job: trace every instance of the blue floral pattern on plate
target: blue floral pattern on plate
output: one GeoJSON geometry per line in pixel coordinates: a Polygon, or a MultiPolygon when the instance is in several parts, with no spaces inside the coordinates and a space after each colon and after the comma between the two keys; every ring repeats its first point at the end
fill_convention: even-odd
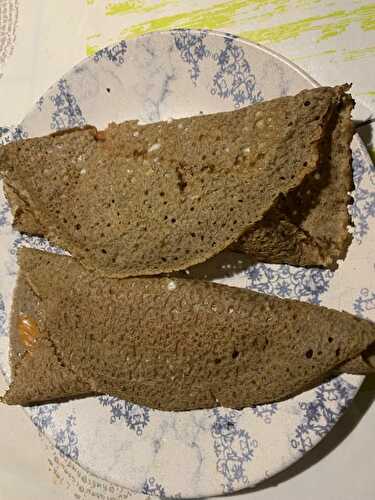
{"type": "Polygon", "coordinates": [[[224,480],[223,487],[223,492],[228,493],[248,486],[249,480],[245,471],[245,465],[253,459],[255,451],[258,446],[257,440],[251,437],[249,433],[244,429],[239,427],[238,422],[241,412],[233,410],[224,410],[217,408],[212,410],[211,414],[214,419],[211,429],[211,433],[214,441],[214,448],[217,459],[216,467],[218,472],[222,475],[224,480]]]}
{"type": "Polygon", "coordinates": [[[250,267],[246,272],[248,280],[248,288],[258,292],[277,295],[282,298],[296,298],[316,304],[321,304],[320,296],[328,290],[330,280],[333,276],[332,271],[313,268],[300,268],[284,265],[276,265],[259,264],[250,267]]]}
{"type": "Polygon", "coordinates": [[[192,67],[189,71],[193,83],[196,87],[200,72],[200,62],[210,54],[204,44],[204,40],[207,36],[207,32],[203,31],[197,33],[182,29],[173,31],[174,41],[177,49],[180,53],[182,60],[192,67]]]}
{"type": "Polygon", "coordinates": [[[79,458],[79,442],[78,437],[75,431],[76,421],[75,416],[71,415],[66,417],[63,425],[59,425],[54,417],[60,406],[59,404],[46,404],[48,405],[35,406],[28,409],[33,423],[40,431],[45,433],[47,431],[52,437],[58,450],[65,456],[75,460],[79,458]]]}
{"type": "Polygon", "coordinates": [[[44,96],[42,96],[37,100],[36,105],[36,106],[39,111],[42,111],[42,108],[44,104],[45,100],[44,96]]]}
{"type": "Polygon", "coordinates": [[[56,93],[50,97],[51,100],[55,107],[55,109],[52,114],[51,126],[51,130],[59,130],[67,128],[80,127],[84,126],[86,122],[82,114],[77,98],[73,95],[69,85],[66,79],[61,79],[57,84],[56,93]]]}
{"type": "Polygon", "coordinates": [[[28,135],[21,125],[17,125],[19,126],[1,127],[0,128],[0,145],[4,145],[17,140],[26,139],[28,135]]]}
{"type": "Polygon", "coordinates": [[[218,64],[218,69],[213,78],[213,86],[211,90],[212,94],[217,95],[221,98],[227,98],[231,97],[236,107],[246,104],[259,102],[263,100],[262,95],[256,84],[256,79],[251,70],[251,66],[245,56],[243,48],[231,37],[225,37],[224,42],[225,46],[215,57],[218,64]]]}
{"type": "Polygon", "coordinates": [[[5,311],[5,307],[2,295],[0,293],[0,336],[5,335],[6,335],[5,326],[6,315],[5,311]]]}
{"type": "Polygon", "coordinates": [[[142,435],[144,428],[149,424],[151,411],[149,408],[140,406],[126,401],[121,400],[116,397],[106,395],[104,396],[99,396],[98,400],[102,406],[109,408],[111,413],[110,422],[114,423],[117,421],[124,421],[129,428],[135,431],[138,436],[142,435]]]}
{"type": "MultiPolygon", "coordinates": [[[[362,380],[355,377],[342,376],[296,398],[281,403],[255,406],[240,411],[218,408],[208,411],[186,412],[175,414],[155,411],[107,396],[74,401],[70,403],[42,405],[28,410],[35,425],[67,456],[77,460],[83,467],[89,466],[91,470],[131,489],[162,497],[205,496],[235,491],[253,485],[296,460],[327,433],[353,398],[362,380]],[[276,428],[280,441],[270,461],[262,461],[262,450],[274,445],[271,436],[276,428]],[[170,456],[183,459],[184,485],[171,466],[170,456]],[[93,433],[109,440],[103,445],[92,440],[93,433]],[[127,461],[128,449],[132,449],[132,465],[127,461]]],[[[312,81],[277,56],[257,47],[227,34],[204,31],[175,30],[169,33],[148,35],[136,41],[124,41],[103,49],[77,66],[53,86],[37,103],[34,110],[20,126],[0,128],[0,144],[69,127],[82,127],[88,122],[94,125],[106,123],[115,116],[120,120],[149,115],[150,94],[158,111],[173,117],[177,105],[181,114],[187,100],[194,101],[195,109],[209,112],[241,106],[310,86],[312,81]],[[272,79],[261,79],[267,64],[278,67],[272,79]],[[152,61],[153,79],[149,79],[149,67],[144,61],[152,61]]],[[[260,264],[248,268],[240,284],[257,291],[324,305],[327,297],[335,301],[335,294],[330,290],[333,274],[329,271],[260,264]]],[[[350,250],[355,253],[360,244],[362,262],[372,266],[374,202],[374,169],[356,138],[353,144],[354,159],[355,201],[352,207],[356,239],[350,250]]],[[[6,278],[14,285],[16,248],[23,243],[49,251],[59,251],[43,239],[26,237],[11,232],[9,206],[0,202],[0,237],[6,241],[8,258],[14,263],[6,278]]],[[[375,293],[365,282],[360,282],[349,299],[357,315],[374,317],[375,293]]],[[[8,312],[3,305],[11,302],[0,289],[4,300],[0,300],[0,341],[4,346],[7,339],[2,325],[8,312]]],[[[350,264],[345,261],[336,274],[344,273],[350,264]]],[[[0,363],[5,366],[6,359],[0,350],[0,363]]]]}
{"type": "Polygon", "coordinates": [[[102,60],[107,60],[117,65],[122,65],[125,61],[125,55],[127,51],[127,43],[124,39],[118,43],[114,45],[101,49],[96,52],[93,57],[93,61],[97,63],[102,60]]]}
{"type": "Polygon", "coordinates": [[[303,454],[314,446],[316,439],[323,438],[332,428],[345,410],[350,404],[357,391],[357,387],[345,381],[341,376],[331,381],[318,387],[315,391],[315,397],[310,401],[305,401],[298,403],[303,416],[301,423],[297,425],[291,441],[292,448],[297,449],[299,453],[303,454]]]}
{"type": "Polygon", "coordinates": [[[25,234],[18,234],[16,238],[12,242],[9,251],[11,255],[16,256],[18,248],[24,246],[36,248],[40,250],[61,254],[69,254],[60,248],[53,245],[47,240],[43,238],[35,236],[29,236],[25,234]]]}
{"type": "Polygon", "coordinates": [[[10,208],[8,204],[4,202],[3,204],[0,200],[0,227],[5,225],[8,219],[10,212],[10,208]]]}
{"type": "Polygon", "coordinates": [[[359,295],[355,300],[353,306],[355,313],[360,317],[364,318],[368,318],[371,312],[375,310],[375,290],[370,290],[367,288],[361,288],[359,295]]]}
{"type": "Polygon", "coordinates": [[[369,230],[369,223],[370,219],[375,218],[375,170],[374,166],[370,161],[366,160],[362,154],[358,151],[353,151],[353,179],[355,184],[354,201],[350,208],[351,215],[355,224],[354,231],[354,236],[360,243],[369,230]]]}
{"type": "Polygon", "coordinates": [[[165,489],[161,484],[156,481],[154,477],[149,477],[151,478],[146,479],[141,490],[141,494],[142,493],[145,495],[154,496],[162,498],[169,498],[178,499],[182,497],[180,493],[178,493],[174,495],[167,495],[165,489]]]}
{"type": "Polygon", "coordinates": [[[224,42],[224,47],[214,52],[207,47],[204,42],[207,35],[206,31],[197,32],[181,29],[172,32],[174,37],[175,44],[183,61],[192,67],[189,71],[193,84],[197,86],[197,81],[201,72],[200,67],[201,62],[206,58],[211,58],[216,62],[217,70],[214,74],[212,79],[211,94],[216,95],[223,99],[232,98],[235,107],[246,104],[259,102],[263,100],[262,94],[256,84],[256,79],[251,69],[250,63],[246,60],[244,49],[236,42],[237,38],[228,34],[223,38],[224,42]]]}
{"type": "Polygon", "coordinates": [[[142,493],[146,495],[157,496],[161,498],[166,498],[165,490],[162,485],[156,482],[155,478],[151,477],[145,481],[142,489],[142,493]]]}
{"type": "Polygon", "coordinates": [[[276,403],[271,403],[269,404],[259,405],[255,405],[250,407],[253,412],[256,416],[260,418],[267,424],[271,424],[272,422],[272,417],[277,413],[278,409],[278,404],[276,403]]]}

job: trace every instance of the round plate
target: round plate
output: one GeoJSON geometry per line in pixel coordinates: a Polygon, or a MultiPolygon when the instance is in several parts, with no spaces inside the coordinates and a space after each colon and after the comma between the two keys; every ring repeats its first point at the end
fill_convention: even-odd
{"type": "MultiPolygon", "coordinates": [[[[107,396],[96,397],[59,404],[50,404],[27,409],[32,421],[63,453],[100,477],[146,494],[198,497],[231,492],[254,485],[296,461],[326,435],[352,400],[363,379],[358,376],[342,376],[285,402],[247,408],[240,411],[222,408],[178,413],[155,411],[107,396]]],[[[135,40],[125,41],[101,50],[75,67],[50,88],[18,127],[3,129],[2,141],[47,134],[58,129],[92,124],[104,129],[109,121],[136,119],[146,122],[232,109],[263,100],[294,93],[317,84],[299,69],[271,51],[227,34],[204,31],[177,30],[150,34],[135,40]]],[[[229,284],[326,305],[375,318],[375,292],[371,289],[372,251],[374,244],[374,192],[375,176],[367,153],[357,137],[353,141],[356,194],[352,211],[355,223],[355,237],[347,258],[334,275],[329,271],[260,264],[222,280],[229,284]]],[[[0,279],[1,287],[0,316],[2,325],[0,333],[0,362],[9,377],[7,323],[17,268],[15,256],[18,244],[31,244],[44,249],[51,249],[47,242],[33,238],[22,237],[11,229],[11,218],[8,206],[2,194],[0,209],[0,279]]]]}

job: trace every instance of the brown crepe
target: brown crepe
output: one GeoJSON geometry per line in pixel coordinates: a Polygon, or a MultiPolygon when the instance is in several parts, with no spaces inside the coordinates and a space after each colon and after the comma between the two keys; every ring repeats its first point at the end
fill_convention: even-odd
{"type": "Polygon", "coordinates": [[[191,280],[160,278],[105,279],[85,270],[72,258],[24,248],[19,251],[20,270],[11,317],[11,345],[12,383],[3,400],[9,404],[29,404],[92,393],[108,393],[133,402],[164,410],[185,410],[219,405],[236,408],[283,399],[308,388],[335,372],[344,370],[343,365],[362,355],[364,360],[375,341],[375,324],[344,313],[296,301],[282,299],[216,284],[191,280]]]}
{"type": "MultiPolygon", "coordinates": [[[[102,133],[93,128],[65,132],[46,137],[25,140],[0,148],[0,171],[4,177],[8,198],[15,216],[15,225],[20,231],[42,235],[69,251],[87,268],[107,276],[119,277],[179,270],[204,261],[230,245],[269,214],[285,205],[283,200],[303,185],[321,166],[327,132],[345,97],[346,86],[333,88],[326,87],[304,91],[294,97],[284,97],[235,111],[141,126],[134,122],[112,125],[102,133]]],[[[296,226],[294,219],[286,219],[297,240],[314,226],[314,213],[310,212],[306,220],[307,228],[296,226]]],[[[347,234],[341,220],[332,223],[334,234],[339,233],[339,254],[347,234]]],[[[314,244],[310,256],[316,265],[322,263],[314,244]]],[[[347,193],[343,202],[340,189],[340,209],[346,213],[347,193]]]]}

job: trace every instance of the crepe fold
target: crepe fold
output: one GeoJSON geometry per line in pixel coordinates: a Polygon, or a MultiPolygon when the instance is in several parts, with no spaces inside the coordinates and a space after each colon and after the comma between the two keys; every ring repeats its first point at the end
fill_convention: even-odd
{"type": "Polygon", "coordinates": [[[347,207],[352,200],[349,192],[354,189],[351,168],[352,158],[350,146],[353,135],[353,128],[351,117],[354,102],[350,95],[344,94],[339,99],[325,131],[324,139],[321,145],[319,166],[316,171],[306,176],[299,188],[280,198],[278,203],[270,210],[248,231],[232,246],[233,250],[248,254],[255,262],[260,261],[271,263],[284,263],[300,266],[319,266],[336,269],[338,260],[344,258],[352,238],[348,230],[351,222],[347,207]]]}
{"type": "Polygon", "coordinates": [[[136,403],[163,410],[184,410],[213,407],[219,405],[236,408],[283,399],[311,387],[336,372],[356,369],[372,371],[373,367],[367,356],[375,342],[375,324],[346,313],[291,300],[287,300],[212,283],[185,279],[147,278],[109,279],[93,275],[69,257],[23,248],[19,252],[20,271],[15,293],[10,325],[12,382],[3,400],[9,404],[29,404],[91,394],[108,393],[136,403]]]}
{"type": "Polygon", "coordinates": [[[233,111],[145,125],[133,121],[110,125],[104,132],[91,127],[65,131],[45,137],[28,139],[4,146],[0,149],[0,171],[13,213],[15,227],[22,232],[45,236],[53,243],[66,249],[86,267],[104,276],[119,277],[156,274],[179,270],[204,261],[230,246],[251,256],[255,261],[284,262],[299,265],[318,265],[334,267],[338,258],[343,256],[349,243],[347,205],[351,179],[349,143],[352,135],[350,112],[352,105],[347,86],[306,90],[293,97],[283,97],[233,111]]]}

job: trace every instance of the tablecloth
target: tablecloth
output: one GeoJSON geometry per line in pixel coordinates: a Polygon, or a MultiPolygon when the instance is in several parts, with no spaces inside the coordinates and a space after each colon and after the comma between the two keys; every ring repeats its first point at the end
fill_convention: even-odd
{"type": "MultiPolygon", "coordinates": [[[[360,122],[370,119],[375,110],[375,3],[363,0],[192,0],[184,1],[162,0],[129,1],[101,0],[0,0],[0,128],[17,124],[45,90],[74,64],[107,44],[122,38],[129,39],[150,31],[183,27],[216,29],[234,33],[272,48],[299,65],[321,84],[352,82],[357,105],[354,118],[360,122]]],[[[239,494],[245,500],[289,499],[312,499],[318,496],[328,500],[356,498],[367,500],[375,498],[375,482],[372,451],[375,444],[375,433],[373,429],[375,384],[367,381],[343,419],[320,445],[291,468],[253,491],[239,494]]],[[[93,476],[59,453],[41,436],[21,409],[0,406],[0,500],[93,499],[147,498],[93,476]]],[[[358,128],[371,154],[375,155],[372,124],[358,128]]]]}

